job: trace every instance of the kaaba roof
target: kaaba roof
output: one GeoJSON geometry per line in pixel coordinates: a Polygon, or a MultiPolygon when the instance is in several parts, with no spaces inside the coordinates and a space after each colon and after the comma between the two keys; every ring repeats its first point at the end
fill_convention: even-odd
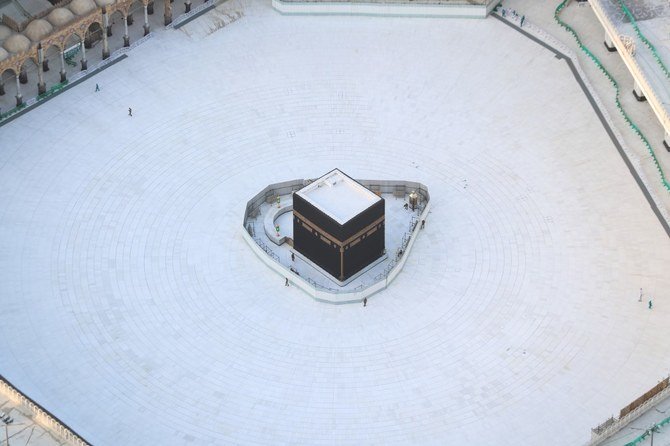
{"type": "Polygon", "coordinates": [[[362,185],[345,174],[338,169],[334,169],[295,193],[341,224],[345,223],[375,203],[382,199],[362,185]]]}

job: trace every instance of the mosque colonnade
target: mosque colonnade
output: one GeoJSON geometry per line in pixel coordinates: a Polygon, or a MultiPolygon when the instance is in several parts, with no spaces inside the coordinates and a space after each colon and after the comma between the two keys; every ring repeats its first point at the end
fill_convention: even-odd
{"type": "MultiPolygon", "coordinates": [[[[154,0],[66,0],[20,24],[5,17],[0,25],[0,97],[14,93],[16,106],[21,106],[24,102],[24,85],[29,83],[28,72],[36,76],[37,94],[47,93],[48,84],[47,77],[51,80],[51,84],[63,83],[67,81],[68,70],[86,70],[88,66],[88,56],[95,47],[101,44],[101,59],[107,59],[110,55],[110,41],[115,32],[122,31],[122,46],[129,47],[131,42],[129,27],[133,25],[138,11],[142,14],[142,27],[143,35],[149,34],[151,30],[149,16],[154,14],[154,0]],[[56,76],[46,74],[52,70],[59,70],[56,76]]],[[[162,0],[164,25],[172,23],[172,0],[162,0]]],[[[184,11],[189,12],[191,8],[191,0],[185,0],[184,11]]]]}

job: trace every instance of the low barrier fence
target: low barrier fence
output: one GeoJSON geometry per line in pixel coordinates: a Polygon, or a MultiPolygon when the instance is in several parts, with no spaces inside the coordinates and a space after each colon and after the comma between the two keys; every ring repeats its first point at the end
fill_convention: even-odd
{"type": "Polygon", "coordinates": [[[15,114],[20,111],[24,108],[26,107],[26,103],[22,103],[21,105],[17,106],[10,110],[4,113],[0,113],[0,121],[1,121],[15,114]]]}
{"type": "Polygon", "coordinates": [[[51,413],[15,387],[0,374],[0,393],[4,395],[15,403],[20,405],[32,413],[34,421],[40,424],[50,432],[72,445],[79,446],[90,446],[90,443],[70,428],[51,413]]]}
{"type": "Polygon", "coordinates": [[[657,394],[661,392],[667,388],[669,383],[669,379],[665,378],[655,386],[647,392],[628,405],[621,409],[620,413],[619,418],[623,418],[627,415],[632,412],[639,407],[652,398],[657,394]]]}
{"type": "MultiPolygon", "coordinates": [[[[611,417],[592,430],[592,435],[588,446],[595,446],[602,443],[629,423],[638,418],[654,405],[667,398],[670,397],[670,377],[667,377],[660,382],[647,392],[620,410],[619,418],[611,417]]],[[[650,430],[631,442],[625,445],[630,446],[637,445],[650,434],[650,430]]],[[[668,418],[666,418],[652,428],[669,423],[668,418]]]]}
{"type": "Polygon", "coordinates": [[[70,83],[67,79],[66,81],[56,84],[51,87],[46,91],[45,92],[38,95],[37,98],[38,101],[53,95],[57,93],[70,83]]]}
{"type": "Polygon", "coordinates": [[[299,179],[270,185],[254,196],[247,204],[243,220],[243,235],[268,266],[285,276],[291,276],[293,282],[317,300],[332,303],[343,303],[358,302],[384,288],[394,279],[403,267],[416,235],[420,228],[419,222],[426,219],[429,209],[430,196],[427,187],[421,183],[404,181],[358,180],[362,185],[379,194],[392,194],[403,197],[408,193],[414,191],[420,196],[418,207],[418,216],[413,216],[409,224],[407,232],[403,235],[400,247],[396,253],[392,253],[390,263],[385,267],[384,271],[376,276],[373,283],[360,285],[352,289],[342,290],[322,285],[309,278],[304,278],[294,275],[290,269],[281,264],[279,257],[267,243],[257,236],[255,226],[251,220],[259,216],[261,205],[274,203],[277,196],[286,195],[299,190],[314,180],[299,179]],[[337,299],[338,294],[343,297],[337,299]]]}

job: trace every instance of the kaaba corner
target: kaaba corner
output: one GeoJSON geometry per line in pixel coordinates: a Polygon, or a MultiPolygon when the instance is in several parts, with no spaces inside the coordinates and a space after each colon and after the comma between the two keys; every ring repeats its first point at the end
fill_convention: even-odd
{"type": "Polygon", "coordinates": [[[385,257],[385,203],[384,199],[338,169],[334,169],[293,194],[293,248],[300,255],[343,285],[356,277],[385,257]]]}

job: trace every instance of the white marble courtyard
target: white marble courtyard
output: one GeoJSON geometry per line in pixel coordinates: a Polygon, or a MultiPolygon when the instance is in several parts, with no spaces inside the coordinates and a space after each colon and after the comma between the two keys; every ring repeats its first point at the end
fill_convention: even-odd
{"type": "Polygon", "coordinates": [[[161,31],[122,61],[0,129],[0,373],[95,445],[356,444],[576,445],[586,441],[594,427],[667,375],[670,364],[670,242],[564,61],[497,20],[280,16],[267,1],[233,0],[223,5],[244,15],[218,31],[205,16],[178,30],[161,31]],[[367,306],[317,303],[260,262],[240,236],[246,201],[269,183],[317,176],[337,166],[356,178],[402,179],[421,182],[430,188],[432,212],[402,271],[389,288],[371,298],[367,306]],[[654,301],[653,311],[637,299],[640,286],[654,301]]]}

